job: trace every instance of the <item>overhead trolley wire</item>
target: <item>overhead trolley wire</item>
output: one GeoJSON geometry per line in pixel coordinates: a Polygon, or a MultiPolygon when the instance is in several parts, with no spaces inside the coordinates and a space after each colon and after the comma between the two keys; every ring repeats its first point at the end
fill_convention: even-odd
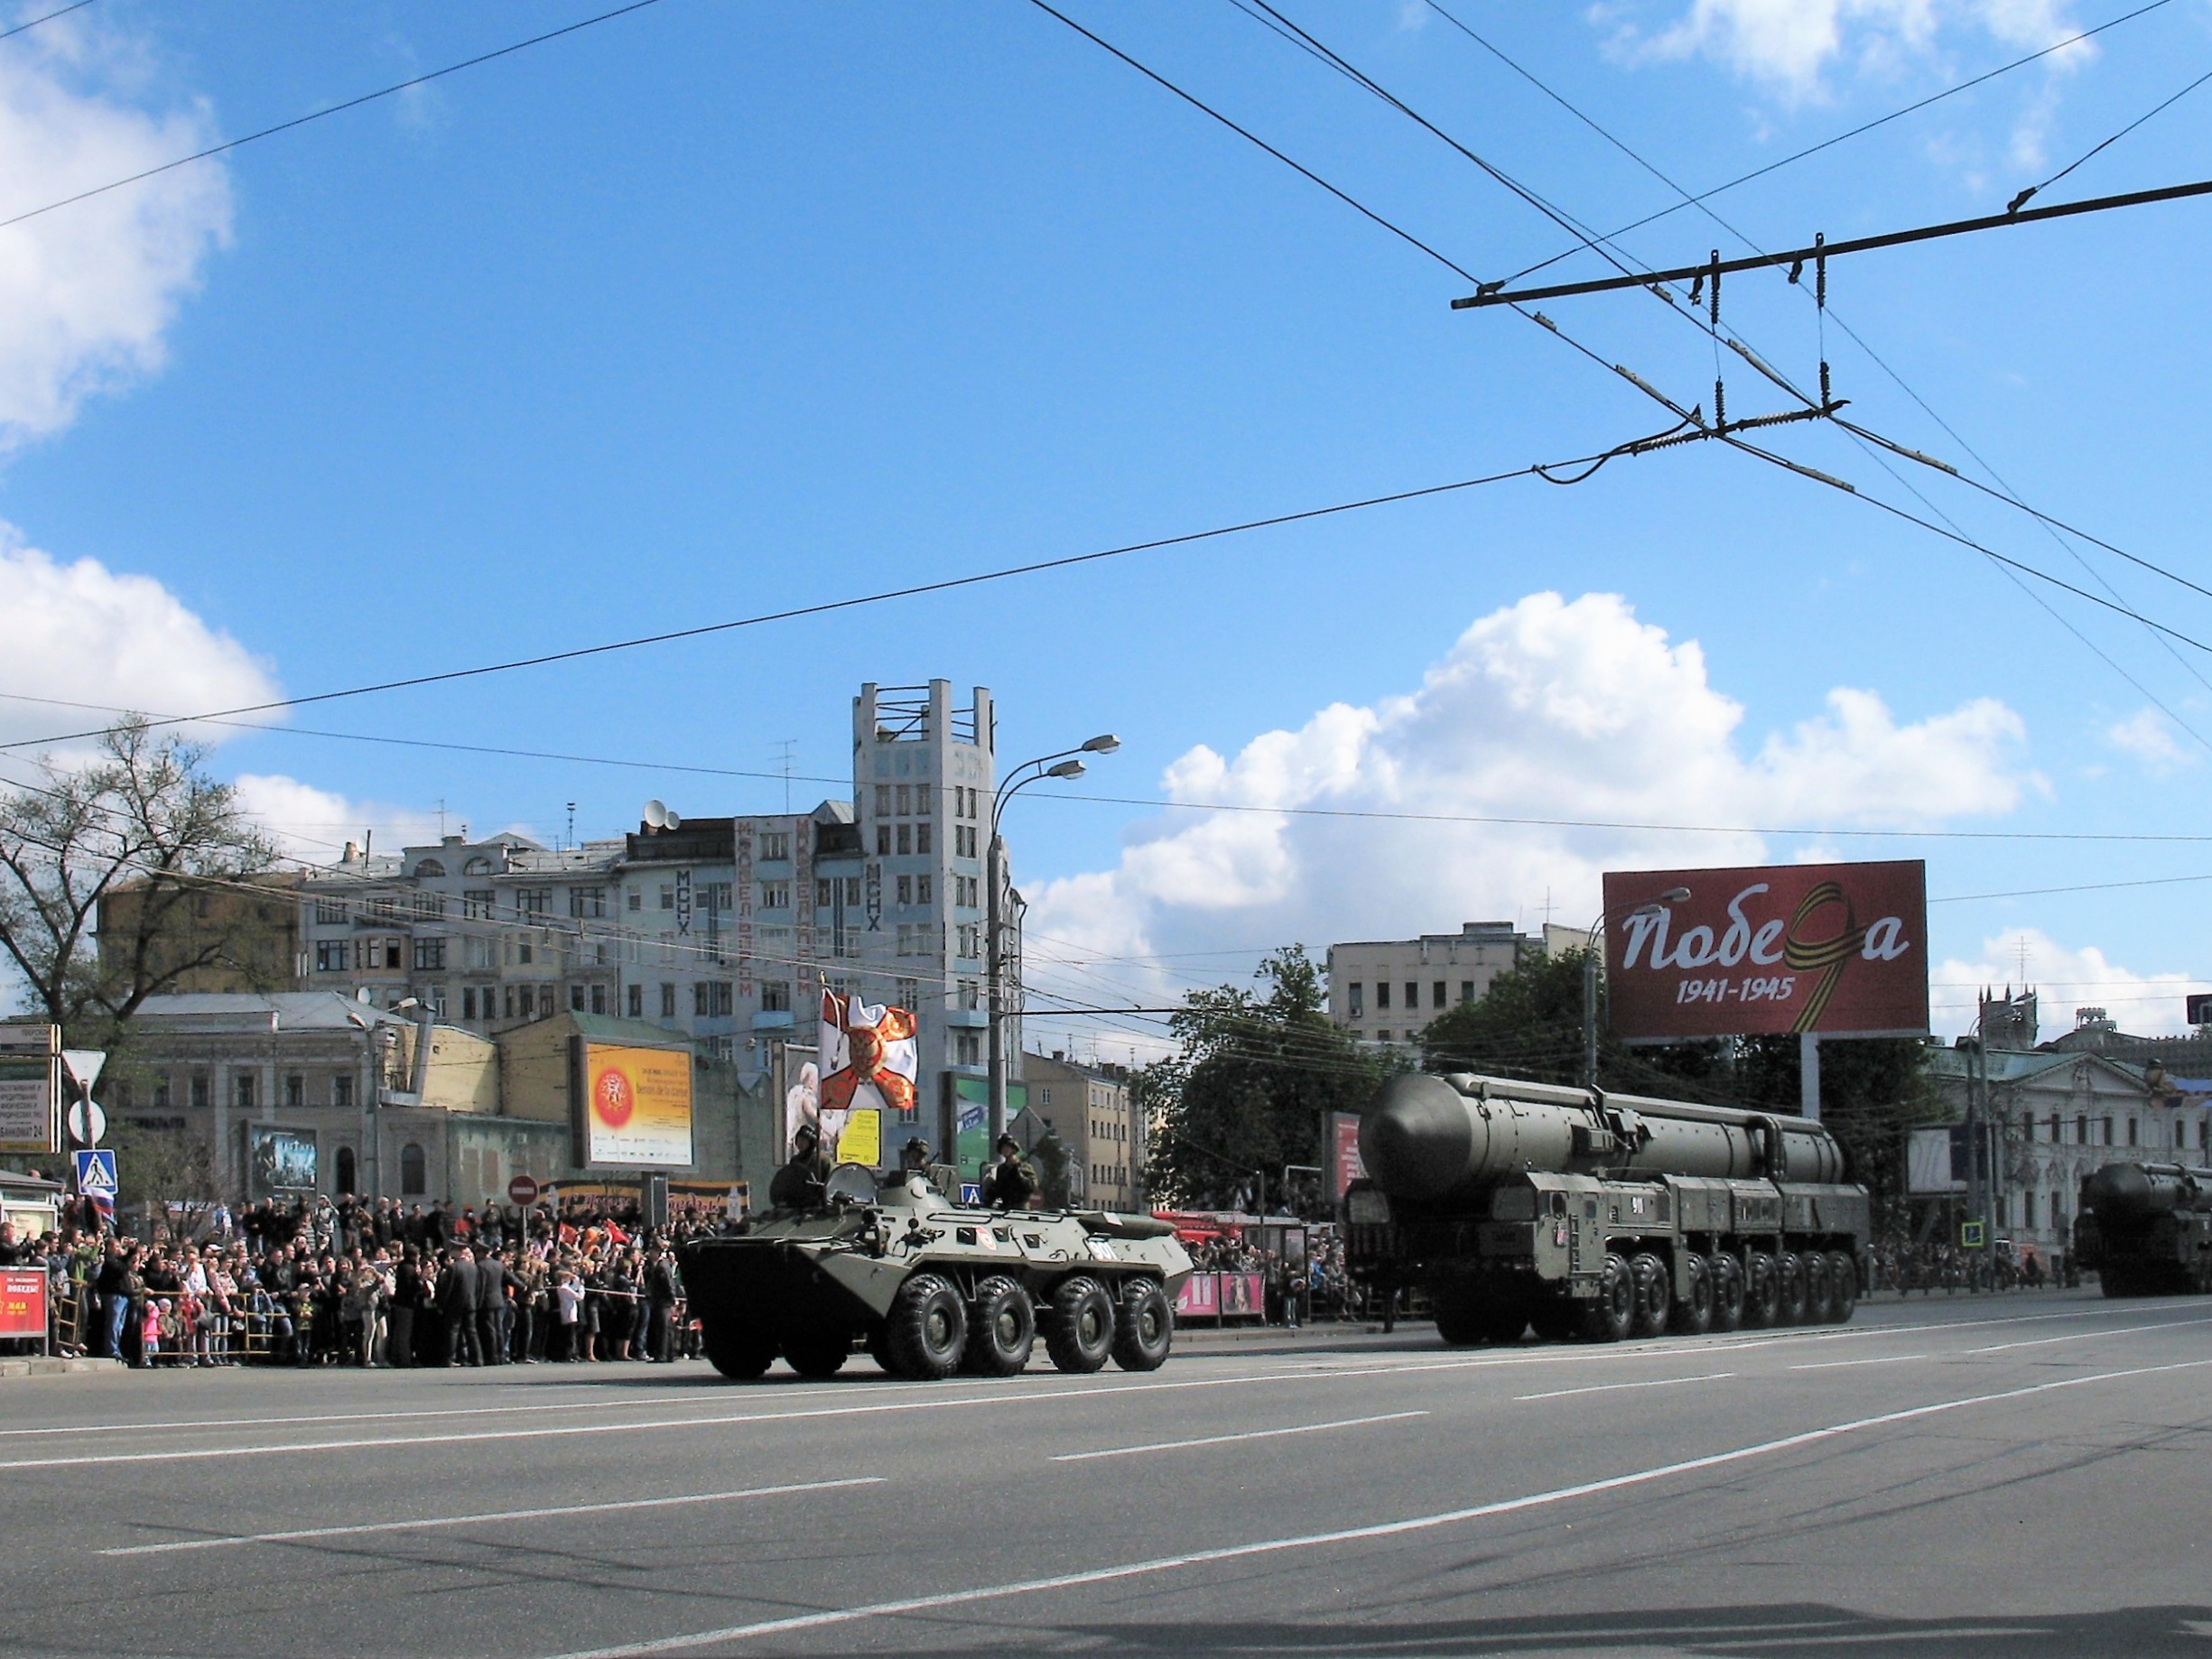
{"type": "Polygon", "coordinates": [[[2070,174],[2093,158],[2128,135],[2212,79],[2212,71],[2207,71],[2103,141],[2040,183],[2025,188],[2011,200],[2007,212],[2016,211],[2033,197],[2070,174]]]}
{"type": "Polygon", "coordinates": [[[73,4],[66,5],[55,10],[0,31],[0,40],[5,40],[90,5],[94,0],[73,0],[73,4]]]}
{"type": "MultiPolygon", "coordinates": [[[[1656,222],[1794,163],[2052,55],[2172,4],[2172,0],[2150,0],[2150,3],[1928,97],[1718,184],[1608,233],[1607,241],[1656,222]]],[[[1507,280],[1514,283],[1585,250],[1581,245],[1518,271],[1507,280]]],[[[1425,4],[1495,54],[1497,50],[1436,0],[1425,0],[1425,4]]]]}
{"type": "Polygon", "coordinates": [[[83,201],[346,112],[660,4],[662,0],[630,0],[629,4],[503,46],[216,144],[0,219],[0,229],[14,226],[83,201]]]}

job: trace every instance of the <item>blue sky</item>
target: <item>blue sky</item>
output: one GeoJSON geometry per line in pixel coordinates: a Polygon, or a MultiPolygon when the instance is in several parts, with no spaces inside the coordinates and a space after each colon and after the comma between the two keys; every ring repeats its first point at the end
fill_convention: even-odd
{"type": "MultiPolygon", "coordinates": [[[[673,628],[1590,453],[1667,423],[1606,362],[1710,404],[1711,340],[1640,293],[1545,307],[1599,362],[1506,311],[1451,312],[1466,283],[1021,0],[936,7],[665,0],[639,13],[5,231],[0,247],[0,503],[19,649],[0,690],[184,713],[673,628]]],[[[802,774],[838,775],[858,681],[989,683],[1009,759],[1116,729],[1126,743],[1084,785],[1104,796],[1687,825],[2205,836],[2212,658],[2048,588],[2049,612],[1977,554],[1754,459],[1701,444],[1618,462],[1573,489],[1525,481],[856,613],[300,712],[293,726],[771,773],[792,738],[802,774]]],[[[1586,922],[1602,868],[1820,856],[1926,857],[1938,898],[2212,873],[2207,844],[1548,830],[1182,812],[1029,795],[1013,824],[1042,982],[1105,1000],[1243,972],[1258,946],[1452,929],[1476,915],[1586,922]]],[[[1967,444],[2037,507],[2205,582],[2203,203],[2153,208],[1838,261],[1826,343],[1838,393],[1872,428],[1974,471],[1967,444]]],[[[1674,180],[1703,189],[2132,8],[2078,0],[1661,0],[1575,8],[1445,0],[1452,12],[1674,180]]],[[[0,42],[1,216],[568,22],[591,6],[371,5],[334,12],[107,0],[0,42]]],[[[2212,66],[2212,8],[2174,0],[2096,39],[1715,199],[1763,247],[1995,210],[2212,66]]],[[[1504,276],[1572,243],[1453,151],[1229,4],[1068,4],[1071,14],[1481,276],[1504,276]]],[[[215,759],[310,856],[374,821],[380,845],[435,819],[618,832],[651,794],[695,813],[780,808],[782,783],[349,744],[293,732],[228,736],[215,759]]],[[[1342,3],[1281,9],[1452,135],[1575,216],[1611,228],[1671,203],[1667,188],[1425,5],[1342,3]]],[[[2133,1029],[2172,1029],[2182,987],[2209,970],[2194,926],[2212,883],[1942,904],[1930,917],[1939,988],[2017,970],[2021,933],[2054,1024],[2102,1002],[2133,1029]]],[[[2212,605],[1904,462],[1897,469],[1969,536],[2209,640],[2212,605]]],[[[2049,200],[2212,175],[2212,89],[2090,161],[2049,200]]],[[[1774,276],[1731,280],[1729,320],[1780,369],[1808,383],[1822,341],[1807,295],[1774,276]]],[[[1923,514],[1929,510],[1840,431],[1795,429],[1774,447],[1923,514]]],[[[1690,211],[1624,237],[1636,259],[1676,264],[1742,244],[1690,211]]],[[[0,709],[10,740],[70,728],[60,710],[0,709]]],[[[1732,357],[1732,414],[1780,405],[1732,357]]]]}

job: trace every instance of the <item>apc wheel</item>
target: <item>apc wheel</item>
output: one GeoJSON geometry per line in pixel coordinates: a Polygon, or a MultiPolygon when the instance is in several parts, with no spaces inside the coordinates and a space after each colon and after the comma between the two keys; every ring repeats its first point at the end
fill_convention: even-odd
{"type": "Polygon", "coordinates": [[[1698,1337],[1706,1334],[1713,1325],[1715,1299],[1713,1274],[1705,1257],[1691,1254],[1687,1258],[1690,1285],[1687,1293],[1675,1302],[1668,1327],[1678,1334],[1698,1337]]]}
{"type": "Polygon", "coordinates": [[[1644,1251],[1631,1259],[1630,1265],[1634,1289],[1634,1311],[1631,1321],[1631,1334],[1640,1337],[1654,1337],[1665,1333],[1672,1305],[1671,1278],[1666,1262],[1655,1254],[1644,1251]]]}
{"type": "Polygon", "coordinates": [[[1848,1252],[1836,1251],[1829,1255],[1829,1275],[1834,1322],[1848,1322],[1854,1316],[1859,1295],[1859,1275],[1857,1259],[1848,1252]]]}
{"type": "Polygon", "coordinates": [[[1834,1321],[1834,1294],[1828,1260],[1825,1253],[1809,1252],[1801,1256],[1807,1286],[1807,1309],[1805,1321],[1809,1324],[1826,1324],[1834,1321]]]}
{"type": "Polygon", "coordinates": [[[968,1336],[966,1308],[956,1290],[941,1276],[926,1274],[911,1278],[901,1286],[886,1318],[886,1346],[897,1374],[915,1380],[937,1380],[949,1376],[958,1368],[968,1336]]]}
{"type": "Polygon", "coordinates": [[[1594,1341],[1618,1341],[1629,1334],[1635,1314],[1635,1287],[1630,1265],[1616,1253],[1606,1256],[1597,1300],[1585,1307],[1583,1321],[1583,1335],[1594,1341]]]}
{"type": "Polygon", "coordinates": [[[1806,1323],[1808,1314],[1808,1279],[1804,1258],[1793,1252],[1784,1252],[1776,1261],[1776,1309],[1774,1323],[1793,1326],[1806,1323]]]}
{"type": "Polygon", "coordinates": [[[1161,1285],[1147,1277],[1131,1282],[1121,1296],[1111,1347],[1112,1358],[1121,1369],[1135,1372],[1156,1370],[1166,1360],[1172,1345],[1174,1323],[1173,1309],[1161,1285]]]}
{"type": "Polygon", "coordinates": [[[1708,1277],[1712,1286],[1712,1316],[1710,1328],[1713,1331],[1725,1333],[1735,1331],[1745,1322],[1745,1291],[1742,1265],[1732,1256],[1717,1253],[1706,1259],[1708,1277]]]}
{"type": "Polygon", "coordinates": [[[851,1351],[850,1333],[841,1328],[804,1330],[790,1333],[784,1343],[785,1358],[793,1371],[804,1377],[819,1380],[832,1376],[842,1368],[851,1351]]]}
{"type": "Polygon", "coordinates": [[[736,1380],[756,1380],[768,1370],[777,1355],[777,1346],[773,1337],[758,1329],[744,1327],[716,1329],[711,1322],[702,1330],[705,1355],[711,1366],[722,1376],[736,1380]]]}
{"type": "Polygon", "coordinates": [[[1092,1277],[1078,1274],[1063,1281],[1053,1293],[1044,1332],[1048,1353],[1055,1367],[1064,1373],[1086,1374],[1100,1370],[1110,1356],[1115,1332],[1114,1305],[1102,1286],[1092,1277]]]}
{"type": "Polygon", "coordinates": [[[1753,1252],[1748,1256],[1743,1323],[1746,1329],[1764,1329],[1780,1322],[1780,1274],[1775,1257],[1764,1252],[1753,1252]]]}
{"type": "Polygon", "coordinates": [[[1006,1376],[1018,1374],[1028,1364],[1036,1337],[1035,1313],[1026,1290],[1010,1277],[994,1274],[978,1285],[962,1370],[976,1375],[1006,1376]]]}

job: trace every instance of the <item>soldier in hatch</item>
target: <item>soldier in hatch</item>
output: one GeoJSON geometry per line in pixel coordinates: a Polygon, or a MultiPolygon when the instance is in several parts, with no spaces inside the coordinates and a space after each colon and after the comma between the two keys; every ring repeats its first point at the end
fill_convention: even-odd
{"type": "Polygon", "coordinates": [[[1006,1134],[996,1143],[1000,1161],[991,1168],[983,1184],[983,1200],[987,1208],[1018,1209],[1027,1208],[1039,1190],[1039,1181],[1032,1165],[1022,1157],[1018,1141],[1006,1134]]]}
{"type": "Polygon", "coordinates": [[[774,1176],[769,1193],[771,1204],[779,1210],[813,1208],[823,1203],[830,1168],[828,1161],[819,1151],[819,1132],[813,1124],[802,1124],[793,1137],[794,1157],[774,1176]]]}

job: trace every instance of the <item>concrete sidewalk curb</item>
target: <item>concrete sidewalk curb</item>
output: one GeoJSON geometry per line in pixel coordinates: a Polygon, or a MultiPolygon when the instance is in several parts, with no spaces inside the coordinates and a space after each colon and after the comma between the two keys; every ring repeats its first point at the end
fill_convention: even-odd
{"type": "Polygon", "coordinates": [[[120,1372],[125,1368],[121,1361],[109,1358],[81,1357],[0,1357],[0,1379],[68,1375],[120,1372]]]}

